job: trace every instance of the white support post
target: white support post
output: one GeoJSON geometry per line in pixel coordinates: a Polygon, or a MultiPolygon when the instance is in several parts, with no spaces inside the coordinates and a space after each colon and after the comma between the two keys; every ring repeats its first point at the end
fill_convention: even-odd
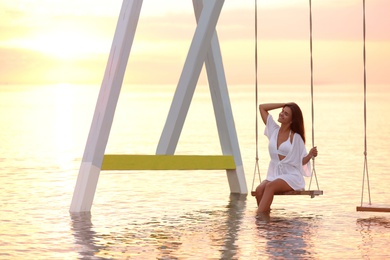
{"type": "MultiPolygon", "coordinates": [[[[217,32],[215,31],[211,40],[211,47],[208,52],[205,62],[214,111],[222,151],[224,155],[233,155],[236,166],[236,170],[226,170],[231,193],[248,194],[244,170],[234,121],[226,80],[217,32]]],[[[193,0],[196,19],[198,21],[203,8],[202,0],[193,0]]]]}
{"type": "Polygon", "coordinates": [[[242,160],[239,147],[227,86],[218,39],[215,29],[218,17],[214,17],[215,19],[212,24],[205,22],[210,15],[219,16],[223,4],[223,0],[209,1],[197,0],[193,0],[196,19],[198,24],[188,56],[176,90],[175,94],[157,150],[156,154],[173,154],[176,148],[178,141],[193,95],[196,85],[203,63],[206,63],[207,72],[214,110],[222,151],[224,155],[233,155],[236,166],[236,170],[226,170],[231,193],[247,194],[247,188],[242,160]],[[217,10],[214,8],[219,4],[217,10]]]}
{"type": "Polygon", "coordinates": [[[118,99],[135,33],[143,0],[124,0],[121,9],[110,53],[101,87],[84,153],[75,188],[70,208],[70,212],[82,212],[91,210],[93,200],[96,189],[105,150],[111,128],[118,99]]]}
{"type": "Polygon", "coordinates": [[[174,154],[182,129],[195,89],[198,79],[208,51],[210,48],[211,39],[214,33],[215,29],[224,1],[225,0],[207,0],[204,4],[192,42],[182,71],[166,122],[161,136],[159,142],[156,153],[159,154],[174,154]]]}

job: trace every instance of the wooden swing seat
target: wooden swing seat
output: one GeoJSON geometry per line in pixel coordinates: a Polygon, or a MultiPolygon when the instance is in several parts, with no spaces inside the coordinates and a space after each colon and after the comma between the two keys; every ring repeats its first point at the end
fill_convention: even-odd
{"type": "Polygon", "coordinates": [[[387,207],[381,207],[365,206],[357,206],[356,209],[357,211],[368,212],[390,212],[390,208],[389,207],[385,208],[387,207]]]}
{"type": "MultiPolygon", "coordinates": [[[[277,195],[308,195],[312,198],[314,198],[316,196],[323,195],[323,191],[321,190],[304,190],[300,191],[291,191],[279,193],[274,194],[277,195]]],[[[253,196],[255,196],[255,191],[252,191],[251,194],[253,196]]]]}

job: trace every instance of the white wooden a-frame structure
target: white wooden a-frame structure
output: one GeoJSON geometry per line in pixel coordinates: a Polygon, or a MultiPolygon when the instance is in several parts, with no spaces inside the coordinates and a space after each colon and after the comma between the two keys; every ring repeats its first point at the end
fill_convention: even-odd
{"type": "Polygon", "coordinates": [[[97,102],[77,181],[70,208],[70,212],[79,212],[90,211],[96,189],[99,176],[101,170],[122,170],[207,169],[222,169],[226,170],[231,193],[247,194],[247,189],[242,161],[232,113],[217,35],[215,29],[223,4],[225,0],[193,0],[194,9],[198,24],[183,68],[166,122],[157,148],[156,155],[104,155],[125,71],[137,25],[143,0],[124,0],[121,9],[104,77],[97,102]],[[220,142],[223,155],[219,156],[193,156],[173,155],[191,102],[202,67],[205,62],[220,142]]]}

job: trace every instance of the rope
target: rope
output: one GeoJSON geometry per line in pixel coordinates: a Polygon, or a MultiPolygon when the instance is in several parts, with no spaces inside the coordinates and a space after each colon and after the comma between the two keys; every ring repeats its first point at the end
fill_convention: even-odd
{"type": "Polygon", "coordinates": [[[258,32],[257,23],[258,25],[257,18],[257,0],[255,0],[255,113],[256,117],[255,122],[255,126],[256,146],[256,151],[255,166],[251,190],[253,191],[256,173],[258,173],[259,179],[261,183],[261,179],[259,167],[258,136],[258,110],[257,112],[258,106],[258,42],[257,38],[258,40],[257,30],[258,32]]]}
{"type": "MultiPolygon", "coordinates": [[[[256,148],[256,159],[253,179],[252,184],[252,192],[253,190],[256,173],[258,173],[259,178],[261,183],[261,178],[260,174],[258,160],[259,162],[258,149],[258,115],[257,111],[258,103],[258,48],[257,23],[258,25],[257,18],[257,0],[255,0],[255,96],[256,118],[255,122],[256,148]]],[[[313,57],[312,22],[312,7],[311,0],[309,0],[309,5],[310,13],[309,17],[310,29],[310,60],[311,82],[311,108],[312,130],[312,146],[315,147],[314,128],[314,80],[313,57]]],[[[317,187],[317,190],[320,190],[315,168],[315,156],[312,159],[312,172],[309,185],[309,191],[312,183],[313,175],[315,178],[316,183],[317,187]]]]}
{"type": "MultiPolygon", "coordinates": [[[[313,58],[313,54],[312,25],[312,7],[311,0],[309,0],[309,9],[310,13],[309,17],[310,31],[310,60],[311,80],[311,109],[312,129],[312,145],[314,148],[315,144],[315,140],[314,135],[315,134],[314,127],[314,79],[313,58]]],[[[315,157],[313,157],[312,160],[312,172],[309,184],[309,191],[311,186],[313,175],[314,175],[317,186],[318,191],[319,190],[319,186],[316,173],[315,166],[315,157]]]]}
{"type": "Polygon", "coordinates": [[[364,157],[363,178],[362,186],[361,201],[361,206],[363,206],[364,185],[365,181],[365,176],[367,176],[368,195],[369,197],[369,205],[371,205],[370,185],[369,180],[368,170],[367,157],[367,115],[366,94],[367,90],[366,77],[366,30],[365,11],[366,13],[365,4],[365,0],[363,0],[363,59],[364,75],[363,79],[364,85],[364,157]]]}

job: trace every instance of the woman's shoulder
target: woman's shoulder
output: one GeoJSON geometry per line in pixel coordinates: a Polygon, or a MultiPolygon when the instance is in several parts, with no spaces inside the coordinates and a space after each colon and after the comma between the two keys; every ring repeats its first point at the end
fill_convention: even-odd
{"type": "Polygon", "coordinates": [[[264,134],[269,138],[271,138],[277,131],[279,129],[279,125],[275,122],[272,116],[272,115],[269,114],[267,118],[267,121],[265,127],[264,134]]]}
{"type": "Polygon", "coordinates": [[[294,131],[293,143],[292,141],[293,145],[294,143],[299,144],[299,145],[304,147],[305,146],[305,142],[303,141],[302,137],[299,133],[295,133],[294,131]]]}
{"type": "Polygon", "coordinates": [[[300,134],[296,132],[292,132],[293,138],[293,140],[297,139],[298,140],[302,142],[303,142],[303,140],[300,134]]]}
{"type": "Polygon", "coordinates": [[[266,127],[274,130],[279,128],[280,127],[273,118],[273,117],[270,113],[267,118],[266,127]]]}
{"type": "Polygon", "coordinates": [[[269,113],[267,117],[267,123],[266,121],[267,126],[268,124],[277,125],[277,124],[273,118],[273,116],[269,113]]]}
{"type": "Polygon", "coordinates": [[[267,122],[269,120],[273,120],[273,118],[271,114],[269,112],[267,116],[267,122]]]}

